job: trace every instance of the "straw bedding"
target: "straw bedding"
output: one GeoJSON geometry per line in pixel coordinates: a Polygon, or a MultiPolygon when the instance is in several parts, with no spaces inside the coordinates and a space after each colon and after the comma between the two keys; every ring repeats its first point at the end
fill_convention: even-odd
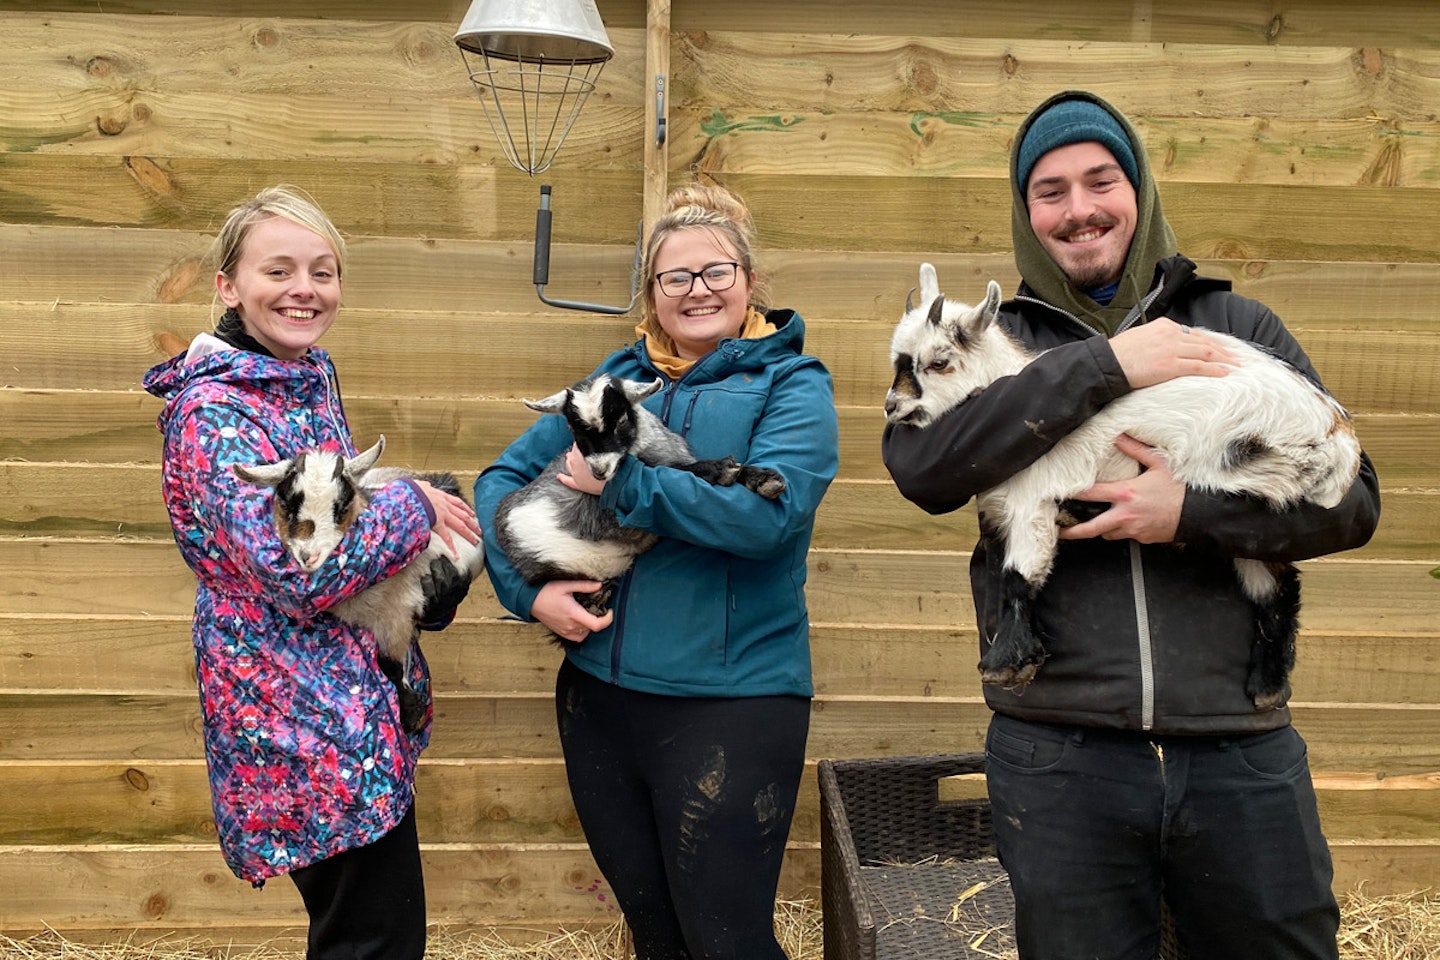
{"type": "MultiPolygon", "coordinates": [[[[1342,900],[1341,960],[1435,960],[1440,957],[1440,895],[1429,891],[1407,896],[1370,897],[1358,892],[1342,900]]],[[[453,932],[433,928],[427,950],[429,960],[623,960],[630,955],[621,923],[580,931],[541,933],[532,938],[504,937],[494,932],[453,932]]],[[[232,950],[199,939],[99,944],[74,943],[55,931],[46,932],[17,940],[0,934],[0,958],[19,960],[297,960],[302,954],[294,950],[266,947],[232,950]]],[[[776,931],[790,960],[822,960],[821,915],[816,901],[806,899],[777,903],[776,931]]],[[[982,919],[973,931],[956,929],[982,938],[978,948],[989,956],[1014,958],[1007,931],[984,926],[982,919]]],[[[967,922],[964,910],[956,911],[949,922],[961,925],[967,922]]]]}

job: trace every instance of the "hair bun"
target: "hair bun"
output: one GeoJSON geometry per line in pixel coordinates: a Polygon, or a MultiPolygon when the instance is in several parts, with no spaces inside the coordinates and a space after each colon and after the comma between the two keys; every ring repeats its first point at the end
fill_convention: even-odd
{"type": "Polygon", "coordinates": [[[723,186],[692,183],[673,190],[667,198],[665,213],[671,213],[688,208],[694,208],[715,214],[726,220],[748,228],[751,222],[749,210],[741,199],[723,186]]]}

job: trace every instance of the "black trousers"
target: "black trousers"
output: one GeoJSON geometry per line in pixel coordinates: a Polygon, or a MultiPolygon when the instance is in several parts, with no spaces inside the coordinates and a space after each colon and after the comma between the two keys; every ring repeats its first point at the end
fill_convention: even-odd
{"type": "Polygon", "coordinates": [[[371,844],[343,852],[290,873],[300,892],[310,919],[306,960],[420,960],[425,953],[426,919],[423,881],[414,806],[391,831],[371,844]]]}
{"type": "Polygon", "coordinates": [[[557,678],[557,718],[573,800],[591,852],[617,899],[632,933],[638,960],[785,960],[773,932],[775,894],[803,766],[810,706],[805,697],[691,698],[660,696],[627,690],[596,679],[566,662],[557,678]]]}
{"type": "Polygon", "coordinates": [[[996,714],[986,742],[987,774],[999,857],[1010,875],[1016,901],[1016,930],[1021,960],[1150,960],[1158,955],[1161,891],[1174,919],[1176,933],[1193,960],[1335,960],[1339,912],[1332,890],[1332,862],[1321,830],[1303,740],[1293,728],[1232,737],[1168,737],[1023,722],[996,714]]]}

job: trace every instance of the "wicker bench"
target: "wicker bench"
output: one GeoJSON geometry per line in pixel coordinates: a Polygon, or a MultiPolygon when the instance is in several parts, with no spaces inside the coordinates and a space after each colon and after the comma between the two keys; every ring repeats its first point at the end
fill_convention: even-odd
{"type": "MultiPolygon", "coordinates": [[[[821,814],[824,957],[828,960],[876,960],[880,958],[957,958],[1013,955],[1013,898],[1006,875],[996,860],[988,799],[940,800],[937,784],[944,777],[984,772],[984,754],[820,761],[818,768],[821,814]]],[[[1166,960],[1185,960],[1175,940],[1166,913],[1160,956],[1166,960]]]]}

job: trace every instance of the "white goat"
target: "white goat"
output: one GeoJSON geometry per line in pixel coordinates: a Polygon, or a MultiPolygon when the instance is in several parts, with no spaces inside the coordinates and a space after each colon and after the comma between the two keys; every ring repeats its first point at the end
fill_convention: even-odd
{"type": "MultiPolygon", "coordinates": [[[[383,434],[374,446],[352,459],[331,452],[307,450],[293,458],[265,465],[232,465],[233,473],[244,482],[275,489],[274,515],[277,531],[287,551],[308,574],[318,569],[341,541],[346,531],[368,504],[372,492],[405,476],[418,479],[460,497],[457,480],[449,473],[423,473],[400,468],[373,468],[386,446],[383,434]]],[[[375,639],[382,669],[396,687],[404,726],[413,732],[423,723],[425,699],[408,685],[406,667],[412,645],[418,639],[420,618],[426,602],[421,583],[433,560],[445,555],[462,575],[472,581],[483,571],[483,547],[456,536],[454,551],[433,533],[426,550],[393,576],[331,607],[328,611],[345,622],[366,629],[375,639]]]]}
{"type": "MultiPolygon", "coordinates": [[[[597,580],[604,584],[597,593],[576,595],[581,604],[598,616],[603,614],[620,576],[630,567],[636,557],[651,548],[659,538],[648,531],[620,525],[613,511],[602,506],[599,497],[571,489],[555,479],[565,469],[566,452],[557,455],[536,479],[502,498],[493,520],[495,534],[508,559],[527,582],[533,585],[553,580],[597,580]]],[[[732,457],[698,461],[682,436],[671,431],[640,403],[663,386],[661,378],[647,384],[600,375],[538,401],[524,400],[532,410],[563,415],[594,477],[608,481],[627,454],[651,466],[666,466],[686,471],[713,485],[726,486],[738,483],[767,499],[777,499],[785,489],[784,477],[770,469],[738,464],[732,457]]]]}
{"type": "MultiPolygon", "coordinates": [[[[1003,542],[1005,578],[1001,588],[1002,621],[979,665],[983,681],[1019,689],[1031,680],[1047,655],[1033,622],[1033,600],[1049,575],[1057,547],[1057,523],[1066,523],[1061,504],[1097,482],[1127,479],[1139,473],[1138,464],[1115,449],[1113,442],[1122,432],[1161,450],[1174,477],[1193,488],[1257,497],[1278,510],[1305,500],[1329,508],[1340,502],[1359,471],[1360,449],[1345,410],[1320,388],[1287,363],[1235,337],[1196,328],[1194,335],[1215,338],[1239,363],[1226,377],[1185,376],[1138,390],[1111,402],[1032,464],[977,498],[983,536],[1003,542]]],[[[887,420],[923,427],[996,380],[1019,372],[1034,356],[996,323],[1001,297],[1000,285],[990,280],[984,301],[974,308],[942,297],[934,267],[920,265],[921,306],[908,308],[893,334],[891,355],[895,378],[886,400],[887,420]]],[[[1240,586],[1256,606],[1258,641],[1252,656],[1247,692],[1260,710],[1280,707],[1288,696],[1287,677],[1293,664],[1299,600],[1298,572],[1292,564],[1235,559],[1240,586]]]]}

